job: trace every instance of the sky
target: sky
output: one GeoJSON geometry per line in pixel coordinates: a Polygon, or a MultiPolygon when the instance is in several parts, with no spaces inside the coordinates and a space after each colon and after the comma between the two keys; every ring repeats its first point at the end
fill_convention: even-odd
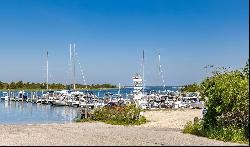
{"type": "Polygon", "coordinates": [[[73,41],[76,45],[77,60],[76,67],[76,78],[78,83],[83,84],[83,75],[87,84],[99,84],[108,83],[118,85],[119,82],[122,86],[132,86],[132,77],[136,72],[141,72],[142,56],[143,49],[145,54],[144,58],[145,74],[145,85],[162,85],[163,83],[159,73],[158,53],[160,53],[163,76],[166,85],[183,85],[187,84],[198,83],[205,79],[208,75],[203,66],[210,65],[229,67],[232,69],[238,69],[243,67],[249,57],[249,0],[21,0],[0,0],[0,81],[7,82],[15,81],[34,82],[46,82],[46,51],[49,51],[49,82],[68,84],[72,82],[70,74],[69,57],[69,43],[73,41]]]}

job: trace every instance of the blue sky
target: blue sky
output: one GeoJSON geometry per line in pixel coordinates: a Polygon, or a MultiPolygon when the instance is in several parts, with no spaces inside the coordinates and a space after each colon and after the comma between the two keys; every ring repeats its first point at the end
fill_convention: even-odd
{"type": "MultiPolygon", "coordinates": [[[[135,73],[140,71],[141,57],[143,48],[145,52],[145,79],[146,85],[160,85],[162,84],[158,71],[158,64],[157,49],[161,54],[161,61],[166,85],[180,85],[201,82],[207,75],[203,67],[209,64],[228,67],[232,69],[242,68],[249,57],[249,0],[118,0],[15,0],[0,0],[0,48],[1,54],[0,65],[1,69],[0,74],[0,80],[5,82],[16,81],[44,82],[46,78],[45,75],[45,56],[47,49],[49,52],[49,82],[70,83],[69,76],[69,42],[76,42],[76,50],[88,84],[106,83],[126,85],[132,85],[132,77],[135,73]]],[[[77,79],[78,83],[83,83],[79,66],[77,65],[77,79]]]]}

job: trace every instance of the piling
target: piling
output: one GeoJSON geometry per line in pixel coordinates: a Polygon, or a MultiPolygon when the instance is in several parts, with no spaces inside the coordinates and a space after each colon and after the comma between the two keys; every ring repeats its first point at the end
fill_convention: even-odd
{"type": "Polygon", "coordinates": [[[194,117],[194,124],[198,123],[199,120],[198,117],[194,117]]]}
{"type": "Polygon", "coordinates": [[[31,104],[33,100],[33,92],[31,92],[30,99],[31,104]]]}
{"type": "Polygon", "coordinates": [[[87,117],[87,106],[85,109],[85,120],[87,117]]]}

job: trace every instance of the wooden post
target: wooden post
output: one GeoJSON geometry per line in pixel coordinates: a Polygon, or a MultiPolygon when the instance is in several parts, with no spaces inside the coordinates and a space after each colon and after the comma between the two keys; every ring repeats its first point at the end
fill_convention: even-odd
{"type": "Polygon", "coordinates": [[[194,124],[198,123],[198,119],[199,121],[198,117],[194,117],[194,124]]]}
{"type": "Polygon", "coordinates": [[[87,106],[85,109],[85,120],[87,117],[87,106]]]}
{"type": "Polygon", "coordinates": [[[9,89],[8,97],[10,97],[10,91],[9,89]]]}
{"type": "Polygon", "coordinates": [[[33,100],[33,92],[31,92],[30,100],[31,104],[33,100]]]}

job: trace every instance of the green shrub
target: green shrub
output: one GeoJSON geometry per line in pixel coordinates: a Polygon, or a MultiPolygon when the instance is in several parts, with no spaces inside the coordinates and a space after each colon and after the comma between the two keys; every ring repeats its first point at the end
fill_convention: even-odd
{"type": "Polygon", "coordinates": [[[202,82],[201,86],[203,89],[201,95],[209,98],[206,104],[207,108],[207,112],[204,118],[204,127],[212,127],[227,128],[232,126],[236,126],[238,128],[245,130],[245,135],[249,137],[248,129],[249,127],[249,82],[247,77],[243,75],[240,71],[239,70],[228,72],[216,74],[212,77],[209,78],[202,82]]]}
{"type": "Polygon", "coordinates": [[[212,72],[212,76],[205,79],[200,85],[200,93],[203,98],[207,97],[208,99],[206,102],[207,112],[205,115],[203,120],[198,123],[193,124],[190,122],[185,126],[184,131],[185,133],[189,133],[197,135],[204,136],[215,139],[226,141],[242,142],[246,143],[249,142],[249,66],[248,61],[246,67],[241,70],[228,71],[223,68],[217,68],[212,72]]]}
{"type": "Polygon", "coordinates": [[[200,87],[199,84],[193,83],[195,84],[185,85],[185,86],[181,88],[181,92],[195,92],[200,91],[200,87]]]}
{"type": "Polygon", "coordinates": [[[193,124],[190,120],[184,127],[183,133],[187,133],[200,136],[205,136],[205,135],[202,129],[202,123],[203,122],[199,121],[198,122],[193,124]]]}
{"type": "Polygon", "coordinates": [[[99,108],[95,110],[93,114],[90,119],[85,121],[89,121],[90,120],[95,121],[99,121],[104,122],[109,124],[118,125],[139,125],[147,122],[146,118],[144,116],[140,116],[140,112],[144,111],[143,110],[139,108],[138,108],[134,105],[129,105],[127,106],[108,107],[99,108]]]}
{"type": "Polygon", "coordinates": [[[218,127],[203,128],[204,125],[203,124],[204,122],[200,120],[198,123],[194,123],[194,124],[190,121],[186,124],[183,130],[183,133],[187,133],[199,136],[207,137],[211,139],[215,139],[225,141],[231,141],[241,143],[249,143],[249,138],[247,138],[245,134],[244,129],[240,129],[236,127],[230,126],[224,128],[218,127]]]}

